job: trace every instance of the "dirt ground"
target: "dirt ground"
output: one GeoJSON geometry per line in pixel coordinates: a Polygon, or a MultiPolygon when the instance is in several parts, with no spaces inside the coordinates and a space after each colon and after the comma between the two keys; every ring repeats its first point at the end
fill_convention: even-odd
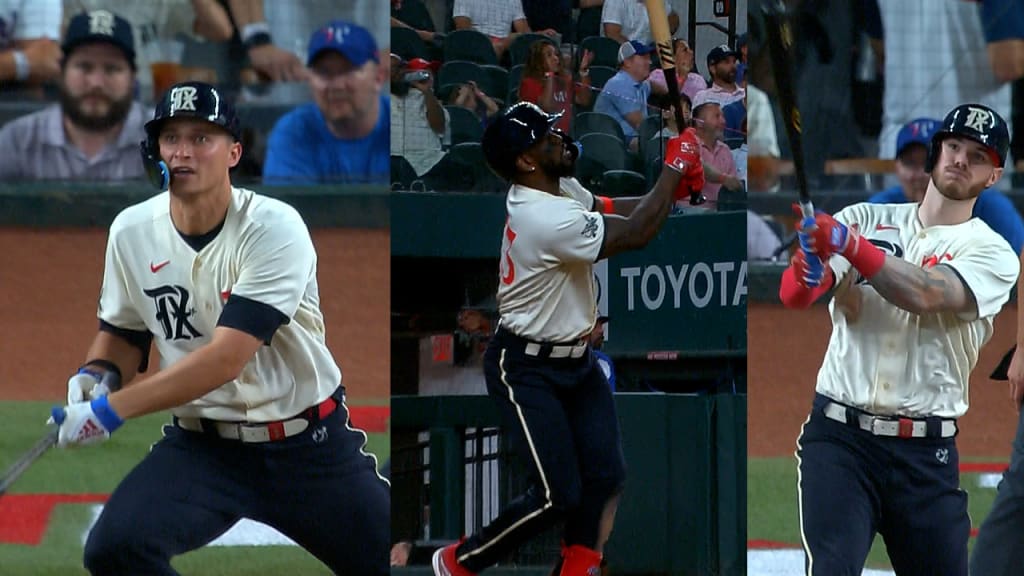
{"type": "MultiPolygon", "coordinates": [[[[102,274],[106,229],[0,229],[0,400],[59,400],[65,396],[67,378],[84,360],[84,354],[97,328],[96,305],[102,274]]],[[[387,398],[390,394],[389,313],[390,291],[390,230],[319,229],[311,231],[318,255],[318,278],[321,307],[326,320],[328,345],[342,369],[348,394],[351,398],[387,398]]]]}
{"type": "MultiPolygon", "coordinates": [[[[784,310],[783,306],[751,303],[748,310],[748,370],[749,386],[748,423],[748,455],[756,457],[791,456],[795,449],[797,436],[810,408],[817,374],[826,348],[831,328],[827,308],[819,305],[805,311],[784,310]]],[[[1009,400],[1008,383],[988,380],[988,375],[1014,342],[1016,306],[1007,306],[996,318],[994,335],[982,350],[970,382],[970,409],[959,422],[958,446],[962,455],[1008,459],[1017,423],[1017,416],[1009,400]]]]}

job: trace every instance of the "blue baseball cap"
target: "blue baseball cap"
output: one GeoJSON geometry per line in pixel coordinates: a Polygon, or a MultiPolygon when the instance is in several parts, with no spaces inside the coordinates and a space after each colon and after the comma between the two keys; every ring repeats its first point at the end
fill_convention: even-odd
{"type": "Polygon", "coordinates": [[[934,134],[941,128],[941,121],[937,119],[927,118],[919,118],[911,121],[904,125],[900,130],[897,136],[896,147],[896,156],[898,157],[906,147],[912,144],[920,144],[928,147],[934,134]]]}
{"type": "Polygon", "coordinates": [[[372,35],[366,28],[350,22],[341,20],[334,20],[317,30],[310,39],[308,51],[307,66],[311,66],[314,60],[323,52],[329,50],[337,52],[343,56],[356,67],[360,67],[371,60],[379,64],[379,57],[377,45],[372,35]]]}
{"type": "Polygon", "coordinates": [[[654,52],[654,46],[651,44],[645,44],[635,40],[631,40],[621,44],[618,53],[618,62],[621,63],[627,59],[635,55],[642,55],[654,52]]]}

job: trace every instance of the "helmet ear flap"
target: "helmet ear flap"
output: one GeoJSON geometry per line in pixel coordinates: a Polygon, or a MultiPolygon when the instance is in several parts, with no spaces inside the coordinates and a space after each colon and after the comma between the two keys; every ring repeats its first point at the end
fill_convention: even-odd
{"type": "Polygon", "coordinates": [[[159,157],[159,149],[155,140],[147,136],[147,139],[140,142],[140,150],[145,171],[148,179],[152,185],[161,191],[167,190],[169,186],[170,175],[168,165],[159,157]]]}
{"type": "Polygon", "coordinates": [[[936,135],[932,139],[928,146],[925,167],[925,172],[929,174],[931,173],[938,159],[940,152],[941,144],[943,139],[940,135],[936,135]]]}

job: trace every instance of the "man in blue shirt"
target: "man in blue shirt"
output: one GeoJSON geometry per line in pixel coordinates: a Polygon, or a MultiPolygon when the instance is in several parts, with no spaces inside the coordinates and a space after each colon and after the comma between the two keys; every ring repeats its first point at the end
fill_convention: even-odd
{"type": "Polygon", "coordinates": [[[309,44],[307,65],[310,70],[309,81],[315,102],[301,106],[282,117],[270,133],[263,173],[264,181],[269,184],[304,184],[328,182],[359,182],[388,183],[390,178],[390,102],[387,94],[383,93],[377,45],[369,31],[353,23],[335,20],[314,33],[309,44]]]}
{"type": "Polygon", "coordinates": [[[594,111],[606,114],[616,119],[622,127],[628,149],[635,152],[638,148],[638,127],[647,115],[646,105],[652,89],[647,79],[650,73],[652,46],[632,40],[623,43],[620,47],[618,54],[620,70],[606,82],[596,101],[594,111]]]}
{"type": "MultiPolygon", "coordinates": [[[[941,124],[939,120],[927,118],[918,118],[904,125],[897,135],[896,152],[896,172],[900,183],[873,195],[867,201],[874,203],[894,203],[921,202],[931,176],[924,170],[929,144],[934,133],[940,128],[941,124]]],[[[1024,246],[1024,223],[1011,201],[1001,192],[992,188],[986,188],[978,197],[973,209],[972,215],[982,220],[994,231],[1006,239],[1015,252],[1019,254],[1024,246]]]]}

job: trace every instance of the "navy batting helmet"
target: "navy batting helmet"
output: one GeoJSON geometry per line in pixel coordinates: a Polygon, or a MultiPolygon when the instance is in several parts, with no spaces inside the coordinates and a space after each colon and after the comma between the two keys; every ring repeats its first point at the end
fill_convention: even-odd
{"type": "Polygon", "coordinates": [[[147,174],[151,182],[161,190],[165,190],[169,185],[170,174],[165,162],[160,158],[158,140],[162,125],[171,118],[189,117],[207,121],[218,126],[230,134],[236,141],[240,140],[241,132],[239,120],[230,101],[213,86],[200,82],[187,82],[174,85],[165,93],[155,110],[153,119],[145,124],[146,140],[141,143],[141,151],[147,174]]]}
{"type": "Polygon", "coordinates": [[[504,111],[491,122],[484,131],[481,144],[489,167],[502,178],[511,180],[516,171],[515,164],[518,156],[541,139],[550,131],[554,131],[569,145],[575,159],[579,154],[579,147],[570,137],[559,130],[553,128],[563,113],[549,114],[533,103],[524,101],[515,104],[504,111]]]}
{"type": "Polygon", "coordinates": [[[989,107],[979,104],[962,104],[947,114],[940,128],[932,138],[925,168],[930,174],[939,156],[942,140],[954,135],[969,138],[989,148],[995,166],[1003,168],[1008,153],[1010,138],[1008,127],[1004,119],[989,107]]]}

